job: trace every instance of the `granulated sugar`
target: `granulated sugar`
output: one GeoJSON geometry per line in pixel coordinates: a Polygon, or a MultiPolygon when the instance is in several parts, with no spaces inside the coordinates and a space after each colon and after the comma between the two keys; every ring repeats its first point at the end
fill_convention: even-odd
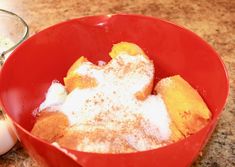
{"type": "MultiPolygon", "coordinates": [[[[153,79],[154,71],[153,63],[142,55],[132,56],[125,54],[120,55],[104,66],[96,66],[89,62],[85,62],[76,69],[76,73],[79,75],[86,75],[90,77],[95,78],[98,83],[96,87],[85,89],[76,88],[72,92],[67,93],[63,85],[53,82],[49,89],[45,100],[40,107],[41,110],[49,106],[52,110],[54,106],[59,111],[64,113],[68,118],[72,127],[77,126],[75,133],[78,132],[90,133],[102,129],[107,129],[102,133],[113,133],[117,134],[116,138],[125,141],[136,150],[145,150],[157,147],[160,141],[168,140],[170,136],[170,127],[169,129],[170,120],[164,103],[160,96],[150,95],[144,100],[138,100],[136,96],[137,92],[145,89],[146,86],[149,86],[153,79]]],[[[101,141],[98,136],[92,139],[85,136],[77,147],[78,150],[82,149],[84,151],[107,152],[108,147],[115,139],[111,137],[110,140],[101,141]]]]}

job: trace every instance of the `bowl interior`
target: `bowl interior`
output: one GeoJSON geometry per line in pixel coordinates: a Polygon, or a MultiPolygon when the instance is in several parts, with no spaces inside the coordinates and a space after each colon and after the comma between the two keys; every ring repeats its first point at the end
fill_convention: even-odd
{"type": "Polygon", "coordinates": [[[108,15],[106,16],[99,16],[82,18],[69,21],[53,26],[35,35],[26,41],[12,53],[10,57],[3,66],[0,77],[0,97],[3,108],[12,120],[23,129],[30,131],[35,121],[34,113],[39,105],[44,99],[47,90],[53,80],[58,80],[63,83],[63,78],[71,64],[80,56],[84,56],[96,64],[98,60],[110,61],[108,54],[113,44],[123,41],[133,42],[140,46],[150,58],[154,61],[155,69],[155,82],[161,78],[175,74],[179,74],[198,90],[208,105],[213,114],[213,118],[212,122],[216,121],[225,103],[228,93],[228,80],[226,71],[222,62],[219,57],[211,47],[193,33],[178,26],[161,20],[143,16],[129,15],[108,15]]]}

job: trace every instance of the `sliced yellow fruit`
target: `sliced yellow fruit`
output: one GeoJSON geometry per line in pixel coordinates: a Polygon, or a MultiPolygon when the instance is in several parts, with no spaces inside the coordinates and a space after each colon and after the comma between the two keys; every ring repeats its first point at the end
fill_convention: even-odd
{"type": "Polygon", "coordinates": [[[137,45],[132,43],[126,42],[119,42],[121,43],[114,44],[110,53],[109,54],[111,58],[114,58],[119,55],[119,53],[125,52],[132,56],[134,56],[140,54],[145,55],[145,54],[141,48],[137,45]]]}
{"type": "Polygon", "coordinates": [[[56,112],[58,111],[53,112],[49,112],[46,110],[40,112],[40,116],[38,117],[36,122],[31,132],[34,135],[51,143],[55,141],[59,138],[63,136],[62,135],[67,127],[69,126],[69,121],[66,115],[65,115],[61,112],[56,112]]]}
{"type": "Polygon", "coordinates": [[[97,86],[97,82],[96,79],[86,75],[72,74],[74,75],[69,75],[68,77],[64,78],[64,80],[65,86],[67,91],[70,92],[76,88],[82,88],[80,89],[87,88],[91,88],[97,86]]]}
{"type": "Polygon", "coordinates": [[[67,76],[74,74],[77,68],[79,68],[80,65],[85,62],[88,62],[87,58],[86,58],[82,56],[77,60],[75,61],[69,69],[67,73],[67,76]]]}
{"type": "Polygon", "coordinates": [[[85,57],[81,56],[70,68],[67,73],[67,75],[64,79],[65,86],[67,91],[70,92],[76,88],[88,88],[95,87],[97,84],[96,79],[86,75],[79,75],[76,71],[84,62],[88,62],[88,61],[85,57]]]}
{"type": "Polygon", "coordinates": [[[162,97],[165,103],[173,125],[172,124],[173,129],[172,130],[174,136],[178,136],[180,131],[185,137],[198,131],[206,125],[211,117],[211,113],[204,101],[197,91],[187,82],[181,77],[178,75],[170,77],[160,80],[156,85],[155,89],[162,97]]]}

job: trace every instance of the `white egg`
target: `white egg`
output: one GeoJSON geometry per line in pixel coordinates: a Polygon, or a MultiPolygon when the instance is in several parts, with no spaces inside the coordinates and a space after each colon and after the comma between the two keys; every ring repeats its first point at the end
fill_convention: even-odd
{"type": "Polygon", "coordinates": [[[17,140],[17,138],[14,132],[11,127],[9,122],[6,120],[0,120],[0,155],[1,155],[9,151],[15,144],[17,140]]]}

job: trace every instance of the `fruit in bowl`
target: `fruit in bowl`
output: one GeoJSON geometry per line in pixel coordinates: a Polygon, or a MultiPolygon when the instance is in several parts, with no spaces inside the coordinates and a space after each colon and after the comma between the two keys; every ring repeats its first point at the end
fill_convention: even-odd
{"type": "MultiPolygon", "coordinates": [[[[106,16],[97,16],[81,18],[65,22],[51,27],[35,35],[26,41],[12,53],[11,57],[7,60],[2,69],[0,77],[0,96],[2,107],[14,124],[19,138],[32,157],[33,157],[43,166],[88,166],[159,166],[189,166],[197,156],[207,141],[215,126],[226,100],[228,92],[228,83],[227,74],[223,64],[219,57],[208,44],[191,32],[175,25],[158,19],[144,16],[130,15],[108,15],[106,16]],[[176,98],[175,93],[171,93],[171,86],[165,90],[161,83],[166,78],[170,76],[179,75],[193,87],[198,91],[210,110],[212,115],[208,122],[196,130],[192,126],[193,134],[183,139],[160,148],[136,152],[112,154],[114,153],[101,153],[87,152],[64,148],[44,141],[30,133],[37,119],[36,114],[37,108],[45,99],[45,95],[53,80],[57,80],[62,84],[68,70],[75,61],[81,56],[85,56],[89,61],[94,63],[100,60],[108,62],[112,59],[108,56],[111,48],[115,44],[123,41],[127,41],[138,45],[153,63],[155,68],[153,81],[153,85],[158,85],[155,90],[160,94],[163,94],[163,99],[168,106],[168,110],[176,105],[169,99],[176,98]]],[[[183,88],[190,86],[178,76],[172,78],[177,87],[178,83],[183,84],[183,88]]],[[[183,125],[176,125],[185,129],[183,125]]],[[[114,60],[115,55],[110,54],[114,60]]],[[[176,114],[171,116],[178,118],[176,114]]],[[[75,86],[71,86],[71,91],[75,86]]],[[[184,133],[188,134],[187,129],[184,133]]]]}
{"type": "Polygon", "coordinates": [[[154,70],[153,63],[143,51],[143,50],[133,43],[123,42],[114,45],[110,55],[113,58],[107,64],[104,62],[98,66],[92,63],[82,56],[70,67],[64,80],[64,85],[57,82],[53,82],[46,95],[45,101],[41,104],[37,113],[37,120],[31,132],[35,136],[62,147],[80,151],[99,153],[128,153],[155,149],[177,141],[197,132],[205,126],[211,118],[211,114],[205,103],[196,90],[191,87],[183,78],[178,75],[162,79],[156,84],[157,95],[151,94],[153,86],[154,70]]]}

